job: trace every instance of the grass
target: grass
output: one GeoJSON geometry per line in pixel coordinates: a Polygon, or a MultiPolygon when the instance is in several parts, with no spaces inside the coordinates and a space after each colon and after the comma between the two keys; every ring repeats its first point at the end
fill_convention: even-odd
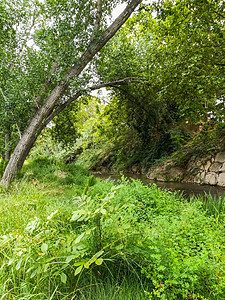
{"type": "Polygon", "coordinates": [[[216,219],[222,221],[224,221],[225,219],[225,196],[217,198],[218,197],[213,197],[213,196],[209,194],[202,199],[200,197],[200,201],[202,201],[204,210],[208,213],[207,214],[212,216],[216,219]]]}
{"type": "Polygon", "coordinates": [[[224,198],[216,202],[210,195],[207,202],[200,198],[187,202],[181,195],[168,193],[159,189],[154,184],[150,187],[142,185],[140,181],[122,179],[118,184],[93,178],[86,170],[76,164],[64,165],[53,159],[42,158],[26,164],[9,190],[1,189],[0,194],[0,300],[13,300],[32,299],[36,300],[57,299],[103,299],[115,300],[146,299],[203,299],[224,300],[225,288],[225,259],[224,198]]]}

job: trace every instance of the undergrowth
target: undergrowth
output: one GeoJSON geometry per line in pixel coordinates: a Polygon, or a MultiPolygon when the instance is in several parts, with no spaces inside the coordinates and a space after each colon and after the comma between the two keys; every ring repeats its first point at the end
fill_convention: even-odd
{"type": "Polygon", "coordinates": [[[95,179],[78,165],[64,165],[54,160],[42,158],[25,165],[19,177],[9,190],[0,190],[0,300],[23,299],[103,299],[117,300],[144,299],[224,299],[225,289],[225,276],[224,269],[225,255],[224,202],[216,208],[220,216],[200,199],[193,199],[188,203],[181,195],[160,190],[155,185],[145,186],[139,181],[122,179],[117,183],[95,179]]]}

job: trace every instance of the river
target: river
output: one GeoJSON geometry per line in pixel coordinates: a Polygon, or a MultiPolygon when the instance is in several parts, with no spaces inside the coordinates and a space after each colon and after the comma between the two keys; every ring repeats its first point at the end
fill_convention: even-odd
{"type": "MultiPolygon", "coordinates": [[[[222,199],[225,195],[225,188],[207,185],[203,185],[190,183],[168,182],[155,181],[148,179],[145,175],[139,174],[125,173],[127,174],[123,174],[124,176],[128,178],[132,178],[141,180],[144,184],[148,185],[155,184],[159,187],[163,189],[166,189],[172,191],[178,191],[182,192],[185,197],[189,198],[192,196],[197,196],[201,195],[205,196],[205,194],[211,194],[212,197],[216,197],[217,198],[222,197],[222,199]]],[[[117,174],[99,173],[95,172],[97,173],[93,173],[94,176],[99,177],[104,180],[114,180],[116,181],[120,179],[122,175],[121,174],[117,174]]]]}

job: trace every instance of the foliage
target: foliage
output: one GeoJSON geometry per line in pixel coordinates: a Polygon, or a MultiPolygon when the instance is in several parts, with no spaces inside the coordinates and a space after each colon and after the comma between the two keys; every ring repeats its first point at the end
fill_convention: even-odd
{"type": "Polygon", "coordinates": [[[5,168],[8,162],[5,160],[1,160],[0,163],[0,177],[3,175],[5,168]]]}
{"type": "MultiPolygon", "coordinates": [[[[209,195],[203,197],[201,197],[199,195],[198,200],[202,202],[202,205],[207,214],[207,215],[212,216],[217,220],[221,222],[224,222],[225,218],[225,197],[213,197],[213,196],[209,194],[209,195]]],[[[195,201],[194,199],[193,201],[195,201]]]]}
{"type": "Polygon", "coordinates": [[[182,167],[185,167],[190,159],[195,157],[199,158],[203,158],[209,155],[214,154],[220,151],[224,151],[224,123],[215,124],[211,121],[204,123],[199,133],[197,134],[182,147],[175,152],[173,154],[171,157],[175,164],[182,167]]]}
{"type": "Polygon", "coordinates": [[[214,123],[220,124],[224,117],[224,40],[223,15],[220,10],[224,4],[220,1],[161,1],[148,6],[143,6],[126,24],[101,52],[96,65],[101,79],[105,82],[128,77],[136,78],[137,82],[111,89],[110,102],[105,111],[106,118],[111,121],[108,128],[104,122],[103,127],[109,143],[113,143],[115,148],[113,150],[123,168],[137,163],[147,166],[151,165],[154,161],[179,149],[193,137],[195,133],[188,130],[188,124],[199,126],[207,120],[209,113],[214,116],[214,123]]]}
{"type": "Polygon", "coordinates": [[[55,161],[41,158],[28,165],[24,166],[23,177],[8,190],[1,190],[0,205],[5,208],[1,215],[0,238],[1,251],[0,286],[1,295],[8,299],[37,299],[55,298],[66,299],[88,297],[95,300],[101,294],[103,299],[132,299],[132,292],[136,299],[222,299],[225,291],[224,264],[225,255],[223,218],[206,213],[202,201],[193,200],[189,203],[179,195],[158,189],[155,185],[143,186],[141,182],[123,178],[116,184],[109,181],[101,181],[87,175],[86,171],[75,165],[63,165],[55,161]],[[68,182],[65,178],[73,174],[73,182],[68,182]],[[56,175],[54,181],[49,173],[56,175]],[[137,287],[136,292],[132,287],[137,287]]]}
{"type": "MultiPolygon", "coordinates": [[[[35,129],[33,140],[37,137],[45,125],[46,119],[52,111],[64,105],[67,100],[78,92],[82,92],[87,89],[87,85],[92,79],[94,72],[92,66],[81,75],[80,74],[84,68],[98,52],[97,45],[101,47],[100,38],[108,25],[108,19],[111,15],[112,11],[118,4],[123,3],[123,0],[110,1],[106,0],[100,1],[93,0],[88,2],[81,0],[73,1],[65,4],[64,1],[38,1],[17,0],[13,1],[3,0],[0,7],[0,26],[1,40],[0,55],[1,59],[0,80],[0,114],[2,122],[0,126],[0,149],[3,159],[12,152],[19,140],[23,141],[22,137],[26,127],[31,124],[31,120],[52,92],[57,98],[51,109],[48,105],[49,111],[44,111],[45,115],[35,129]],[[96,48],[88,59],[84,59],[84,53],[91,44],[96,48]],[[72,76],[76,63],[80,60],[84,65],[72,76]],[[56,85],[60,86],[59,81],[65,90],[58,94],[53,92],[56,85]]],[[[121,17],[121,23],[117,21],[118,29],[126,19],[121,17]]],[[[73,126],[67,126],[67,132],[70,128],[70,133],[74,133],[73,126]]],[[[56,127],[65,122],[63,116],[56,127]]],[[[134,4],[133,10],[139,4],[137,0],[134,4]]],[[[108,38],[105,34],[105,44],[108,38]]],[[[112,35],[117,31],[111,31],[112,35]]]]}

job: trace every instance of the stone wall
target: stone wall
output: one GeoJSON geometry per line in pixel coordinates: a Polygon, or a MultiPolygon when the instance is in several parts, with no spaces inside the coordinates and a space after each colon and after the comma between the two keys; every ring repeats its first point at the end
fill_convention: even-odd
{"type": "Polygon", "coordinates": [[[225,187],[225,152],[220,152],[215,155],[206,157],[201,159],[195,158],[190,159],[186,167],[187,168],[182,168],[175,166],[174,162],[170,161],[165,162],[154,169],[149,170],[147,177],[150,179],[161,181],[179,181],[195,183],[221,186],[225,187]]]}

